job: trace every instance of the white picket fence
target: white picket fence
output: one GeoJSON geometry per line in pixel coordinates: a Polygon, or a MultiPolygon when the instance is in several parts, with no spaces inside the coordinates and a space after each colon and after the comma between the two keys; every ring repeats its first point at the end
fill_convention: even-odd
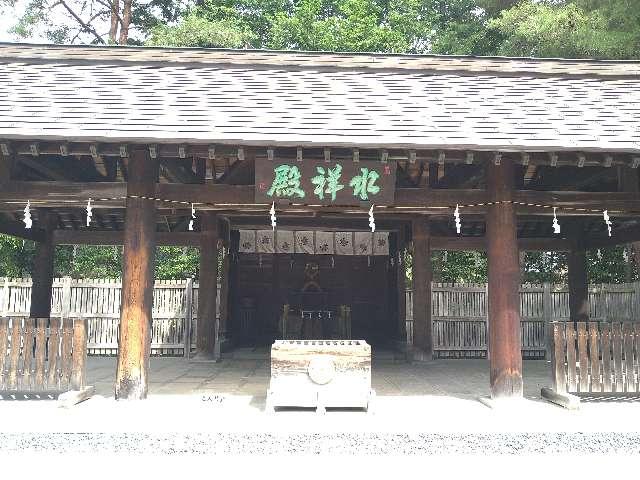
{"type": "MultiPolygon", "coordinates": [[[[88,318],[88,353],[92,355],[116,355],[117,349],[121,294],[121,279],[86,279],[56,278],[53,283],[52,292],[52,317],[88,318]]],[[[153,355],[187,355],[195,346],[199,286],[192,279],[181,280],[155,281],[151,349],[153,355]]],[[[0,280],[0,315],[7,317],[29,317],[32,283],[30,278],[21,278],[13,279],[5,278],[0,280]]]]}
{"type": "MultiPolygon", "coordinates": [[[[487,357],[487,284],[458,284],[432,283],[432,325],[434,354],[438,357],[487,357]]],[[[523,284],[520,291],[521,336],[523,357],[528,358],[543,358],[547,353],[549,329],[548,324],[553,320],[565,321],[569,319],[569,293],[566,286],[547,284],[540,285],[523,284]]],[[[593,285],[589,287],[590,307],[590,319],[594,321],[629,321],[640,320],[640,283],[593,285]]],[[[407,329],[408,342],[412,344],[413,330],[412,291],[408,290],[406,294],[407,329]]]]}

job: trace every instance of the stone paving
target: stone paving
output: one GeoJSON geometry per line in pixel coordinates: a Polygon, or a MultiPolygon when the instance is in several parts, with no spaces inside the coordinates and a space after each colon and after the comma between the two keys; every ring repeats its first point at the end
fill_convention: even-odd
{"type": "MultiPolygon", "coordinates": [[[[223,359],[220,363],[189,361],[179,358],[156,357],[150,360],[149,395],[201,394],[248,395],[255,397],[257,405],[264,403],[270,375],[269,362],[266,358],[239,358],[223,359]]],[[[414,396],[433,395],[470,399],[489,394],[489,373],[487,360],[437,360],[427,363],[407,363],[385,359],[374,361],[372,368],[372,386],[379,396],[414,396]]],[[[112,357],[89,357],[88,362],[87,383],[96,387],[96,393],[108,397],[113,395],[116,366],[116,359],[112,357]]],[[[540,388],[549,384],[549,364],[545,361],[524,361],[525,396],[534,399],[540,398],[540,388]]]]}

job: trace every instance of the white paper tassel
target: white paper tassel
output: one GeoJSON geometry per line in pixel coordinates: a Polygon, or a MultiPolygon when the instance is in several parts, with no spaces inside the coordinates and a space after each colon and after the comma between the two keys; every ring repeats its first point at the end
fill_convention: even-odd
{"type": "Polygon", "coordinates": [[[603,259],[602,258],[602,253],[600,249],[598,249],[596,255],[599,260],[603,259]]]}
{"type": "Polygon", "coordinates": [[[28,201],[24,209],[24,219],[23,219],[25,226],[26,229],[31,229],[33,224],[33,223],[30,210],[30,201],[28,201]]]}
{"type": "Polygon", "coordinates": [[[459,205],[456,205],[456,208],[454,212],[455,223],[457,234],[460,234],[461,232],[461,224],[459,210],[459,205]]]}
{"type": "Polygon", "coordinates": [[[191,218],[188,225],[188,231],[193,231],[194,227],[194,221],[196,217],[195,212],[194,204],[192,202],[191,207],[191,218]]]}
{"type": "Polygon", "coordinates": [[[370,209],[368,213],[369,213],[369,225],[371,229],[372,232],[375,232],[375,227],[376,229],[375,222],[375,221],[373,213],[374,205],[372,204],[370,209]]]}
{"type": "Polygon", "coordinates": [[[608,236],[611,237],[612,235],[612,223],[608,214],[608,210],[604,210],[603,215],[604,221],[607,226],[608,230],[608,236]]]}
{"type": "Polygon", "coordinates": [[[628,262],[629,260],[629,255],[626,249],[624,249],[623,252],[623,258],[625,262],[628,262]]]}
{"type": "Polygon", "coordinates": [[[272,230],[275,230],[276,226],[276,217],[275,206],[275,202],[272,202],[272,205],[270,211],[270,215],[272,230]]]}
{"type": "Polygon", "coordinates": [[[553,225],[552,223],[554,234],[560,234],[561,232],[561,228],[559,223],[558,222],[556,214],[556,208],[558,207],[553,207],[554,214],[553,223],[553,225]]]}
{"type": "Polygon", "coordinates": [[[91,198],[90,198],[87,203],[86,210],[86,226],[89,227],[92,220],[92,213],[91,198]]]}

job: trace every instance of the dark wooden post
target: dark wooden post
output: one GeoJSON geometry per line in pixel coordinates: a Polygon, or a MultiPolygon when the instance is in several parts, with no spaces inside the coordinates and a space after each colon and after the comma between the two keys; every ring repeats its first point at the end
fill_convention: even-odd
{"type": "Polygon", "coordinates": [[[568,225],[569,230],[568,235],[571,242],[571,248],[567,256],[569,299],[570,315],[571,321],[588,321],[589,317],[589,303],[588,280],[586,251],[582,243],[583,230],[581,222],[568,225]]]}
{"type": "Polygon", "coordinates": [[[428,217],[423,217],[412,220],[413,258],[413,351],[413,360],[431,360],[433,356],[432,327],[431,314],[431,281],[432,277],[429,222],[428,217]]]}
{"type": "Polygon", "coordinates": [[[44,241],[36,243],[35,255],[32,276],[32,282],[30,316],[32,318],[49,318],[51,311],[51,304],[55,248],[52,236],[57,223],[57,218],[55,214],[44,209],[38,209],[38,222],[33,226],[43,228],[45,236],[44,241]]]}
{"type": "Polygon", "coordinates": [[[510,203],[514,182],[514,167],[511,160],[503,159],[500,165],[496,165],[492,162],[487,165],[487,181],[489,201],[504,202],[489,206],[486,218],[486,235],[488,259],[488,315],[490,375],[491,398],[520,397],[523,392],[519,299],[520,274],[516,224],[516,215],[514,205],[510,203]]]}
{"type": "Polygon", "coordinates": [[[124,237],[122,298],[119,330],[118,359],[115,390],[115,399],[143,399],[147,396],[154,279],[154,265],[156,241],[156,209],[154,200],[136,197],[154,197],[158,166],[157,161],[150,158],[146,149],[139,148],[132,151],[128,164],[128,177],[124,237]]]}
{"type": "Polygon", "coordinates": [[[397,292],[398,338],[404,348],[406,348],[407,342],[406,319],[406,275],[403,254],[405,246],[405,236],[404,227],[399,229],[397,236],[396,249],[396,272],[397,292]]]}
{"type": "Polygon", "coordinates": [[[198,299],[197,339],[196,341],[198,358],[217,358],[219,354],[217,350],[216,312],[217,296],[218,243],[218,228],[216,215],[210,211],[202,214],[200,241],[199,294],[198,299]]]}

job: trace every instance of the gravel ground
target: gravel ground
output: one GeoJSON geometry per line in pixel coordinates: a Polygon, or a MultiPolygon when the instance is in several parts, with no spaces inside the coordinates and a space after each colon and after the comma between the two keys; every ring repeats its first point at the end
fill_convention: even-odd
{"type": "Polygon", "coordinates": [[[487,455],[514,454],[597,454],[640,455],[640,433],[599,432],[595,433],[496,433],[490,434],[468,433],[417,433],[413,434],[389,433],[293,433],[289,434],[249,433],[80,433],[0,433],[0,454],[22,453],[127,454],[173,455],[178,454],[204,455],[227,454],[302,454],[306,455],[323,454],[353,455],[357,454],[394,455],[459,454],[487,455]]]}

